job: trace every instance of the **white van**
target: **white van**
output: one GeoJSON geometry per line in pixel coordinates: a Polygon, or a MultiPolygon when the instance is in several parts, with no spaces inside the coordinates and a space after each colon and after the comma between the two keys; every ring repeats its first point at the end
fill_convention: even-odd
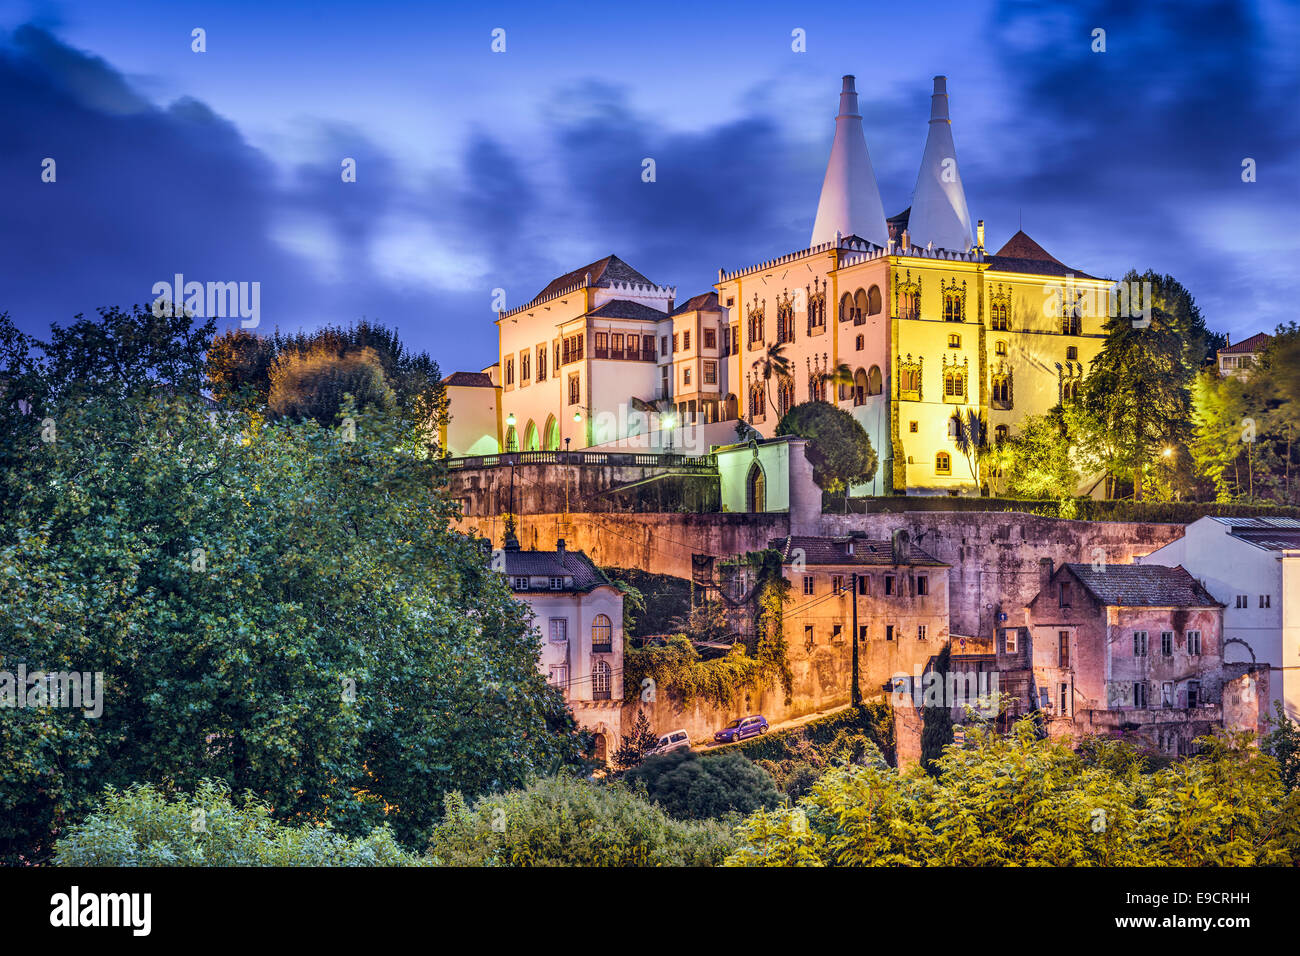
{"type": "Polygon", "coordinates": [[[684,729],[672,731],[660,737],[656,746],[645,752],[644,757],[656,756],[683,749],[690,749],[690,742],[688,734],[684,729]]]}

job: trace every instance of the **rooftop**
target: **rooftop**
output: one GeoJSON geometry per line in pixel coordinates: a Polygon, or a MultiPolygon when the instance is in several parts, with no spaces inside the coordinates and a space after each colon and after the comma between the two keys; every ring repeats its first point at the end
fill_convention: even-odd
{"type": "Polygon", "coordinates": [[[1214,521],[1227,526],[1228,534],[1238,539],[1269,551],[1279,551],[1300,548],[1300,519],[1284,517],[1240,517],[1236,518],[1228,517],[1210,516],[1214,521]]]}
{"type": "Polygon", "coordinates": [[[1130,607],[1217,607],[1222,605],[1181,566],[1171,568],[1158,565],[1103,565],[1099,567],[1089,564],[1071,563],[1065,565],[1092,595],[1107,606],[1130,607]]]}
{"type": "Polygon", "coordinates": [[[529,302],[535,302],[587,282],[594,287],[608,287],[615,283],[629,283],[637,285],[650,286],[656,285],[615,255],[612,254],[587,265],[555,278],[529,302]]]}
{"type": "Polygon", "coordinates": [[[719,310],[719,304],[717,291],[710,291],[692,297],[673,310],[673,315],[691,311],[710,310],[719,310]]]}
{"type": "Polygon", "coordinates": [[[1233,345],[1226,346],[1218,350],[1218,354],[1252,354],[1260,352],[1268,345],[1272,338],[1269,334],[1260,332],[1253,335],[1233,345]]]}
{"type": "MultiPolygon", "coordinates": [[[[856,537],[836,537],[790,536],[769,541],[768,548],[782,552],[783,563],[790,563],[801,549],[803,553],[803,561],[810,565],[859,565],[894,566],[893,547],[891,540],[856,537]]],[[[907,543],[904,564],[910,566],[949,567],[946,563],[936,559],[914,544],[907,543]]]]}
{"type": "Polygon", "coordinates": [[[474,387],[495,387],[489,375],[483,372],[467,372],[461,371],[452,373],[442,380],[442,384],[449,386],[474,387]]]}
{"type": "Polygon", "coordinates": [[[639,303],[627,300],[615,299],[608,302],[588,314],[593,317],[656,320],[667,318],[667,313],[639,303]]]}
{"type": "Polygon", "coordinates": [[[564,539],[558,539],[556,551],[520,550],[516,542],[512,548],[509,542],[502,553],[504,558],[505,572],[508,578],[523,576],[534,577],[559,577],[572,578],[563,588],[537,587],[528,590],[589,591],[600,586],[613,586],[609,580],[584,552],[566,550],[564,539]]]}
{"type": "Polygon", "coordinates": [[[989,265],[993,270],[1043,275],[1073,276],[1086,279],[1093,279],[1097,278],[1065,265],[1048,253],[1023,230],[1019,230],[998,252],[987,258],[989,265]]]}

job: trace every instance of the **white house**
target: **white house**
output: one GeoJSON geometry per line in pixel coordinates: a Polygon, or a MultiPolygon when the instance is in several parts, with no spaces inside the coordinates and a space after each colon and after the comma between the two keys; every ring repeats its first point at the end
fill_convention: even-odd
{"type": "Polygon", "coordinates": [[[1273,698],[1282,700],[1290,718],[1300,720],[1300,520],[1292,518],[1238,518],[1206,516],[1187,526],[1185,537],[1138,559],[1135,563],[1185,567],[1219,601],[1224,603],[1224,657],[1226,663],[1255,661],[1273,668],[1270,678],[1273,698]]]}
{"type": "Polygon", "coordinates": [[[560,538],[555,551],[524,551],[512,536],[500,554],[507,579],[520,600],[528,604],[543,642],[538,666],[552,684],[560,688],[579,725],[596,733],[596,758],[607,761],[619,743],[623,659],[623,595],[582,551],[568,551],[560,538]]]}

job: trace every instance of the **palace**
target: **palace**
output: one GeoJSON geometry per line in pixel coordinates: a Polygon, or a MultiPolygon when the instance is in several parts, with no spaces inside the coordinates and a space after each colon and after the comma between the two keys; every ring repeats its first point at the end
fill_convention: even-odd
{"type": "Polygon", "coordinates": [[[875,479],[854,494],[967,494],[980,492],[974,468],[959,450],[958,423],[972,413],[983,418],[990,442],[1005,438],[1025,416],[1043,414],[1074,393],[1102,344],[1105,317],[1117,307],[1113,282],[1069,268],[1020,230],[994,253],[986,251],[983,219],[972,226],[956,155],[945,76],[935,77],[927,137],[910,208],[886,220],[864,135],[853,76],[844,76],[831,152],[808,247],[735,271],[720,270],[714,289],[678,303],[675,287],[658,285],[613,254],[556,278],[524,305],[498,314],[499,356],[483,373],[455,373],[450,383],[479,382],[452,395],[444,446],[450,455],[601,448],[701,454],[736,442],[742,433],[771,438],[782,415],[797,403],[817,399],[835,403],[860,421],[881,461],[875,479]]]}

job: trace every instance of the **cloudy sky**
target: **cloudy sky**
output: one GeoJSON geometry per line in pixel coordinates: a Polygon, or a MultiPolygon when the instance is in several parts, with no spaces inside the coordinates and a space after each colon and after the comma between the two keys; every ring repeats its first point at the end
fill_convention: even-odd
{"type": "Polygon", "coordinates": [[[525,303],[552,277],[613,252],[682,298],[709,289],[719,267],[735,268],[807,246],[832,134],[841,74],[857,74],[869,147],[889,215],[908,206],[924,142],[932,75],[948,75],[954,134],[972,216],[986,220],[989,246],[996,250],[1020,225],[1062,261],[1087,273],[1117,277],[1131,267],[1172,273],[1193,291],[1211,327],[1237,338],[1298,318],[1300,241],[1300,9],[1295,2],[1134,4],[1129,0],[1078,3],[1058,12],[1035,2],[815,5],[783,3],[477,4],[282,2],[0,2],[0,309],[34,333],[103,305],[149,302],[153,285],[179,272],[192,281],[260,281],[262,328],[289,328],[368,317],[398,327],[409,344],[430,351],[446,371],[481,368],[495,359],[492,290],[504,289],[507,307],[525,303]],[[642,182],[642,159],[655,159],[657,182],[642,182]],[[43,159],[56,160],[56,182],[41,182],[43,159]],[[342,182],[343,159],[356,160],[357,182],[342,182]],[[1243,159],[1256,161],[1257,182],[1242,182],[1243,159]],[[1092,52],[1094,29],[1105,29],[1105,53],[1092,52]],[[206,52],[192,51],[194,29],[205,30],[206,52]],[[806,53],[792,50],[793,30],[805,31],[806,53]],[[505,52],[492,51],[493,30],[505,30],[505,52]]]}

